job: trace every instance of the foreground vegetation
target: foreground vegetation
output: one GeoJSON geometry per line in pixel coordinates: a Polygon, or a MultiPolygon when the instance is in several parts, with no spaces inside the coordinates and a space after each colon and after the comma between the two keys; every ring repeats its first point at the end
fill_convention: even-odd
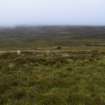
{"type": "Polygon", "coordinates": [[[41,52],[23,52],[19,55],[14,52],[15,53],[8,53],[0,54],[0,105],[105,105],[105,52],[100,52],[96,50],[86,51],[65,51],[59,50],[61,51],[54,51],[56,52],[51,51],[41,52]]]}

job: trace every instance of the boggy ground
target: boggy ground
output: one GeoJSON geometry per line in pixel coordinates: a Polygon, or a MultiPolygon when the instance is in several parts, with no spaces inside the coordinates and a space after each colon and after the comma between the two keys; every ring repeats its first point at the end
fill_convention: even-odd
{"type": "Polygon", "coordinates": [[[12,53],[8,53],[0,54],[0,105],[105,105],[105,54],[104,52],[92,51],[81,51],[75,52],[71,51],[65,52],[59,53],[61,52],[53,52],[49,51],[51,52],[22,52],[22,53],[18,55],[14,52],[12,53]]]}

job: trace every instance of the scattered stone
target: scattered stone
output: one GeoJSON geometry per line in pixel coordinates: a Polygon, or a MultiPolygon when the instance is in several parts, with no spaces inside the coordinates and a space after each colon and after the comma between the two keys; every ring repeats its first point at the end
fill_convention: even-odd
{"type": "Polygon", "coordinates": [[[17,55],[20,55],[21,54],[21,50],[17,50],[17,55]]]}

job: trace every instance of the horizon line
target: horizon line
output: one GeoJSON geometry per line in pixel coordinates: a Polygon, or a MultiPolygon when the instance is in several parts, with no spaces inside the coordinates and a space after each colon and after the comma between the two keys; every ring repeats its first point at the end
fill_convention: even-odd
{"type": "Polygon", "coordinates": [[[105,27],[105,25],[78,25],[80,24],[75,25],[61,24],[54,24],[56,25],[52,24],[47,24],[35,25],[25,24],[21,24],[19,25],[0,25],[0,28],[9,28],[10,26],[10,28],[14,27],[12,28],[17,27],[48,27],[46,26],[53,27],[63,27],[61,26],[66,27],[105,27]]]}

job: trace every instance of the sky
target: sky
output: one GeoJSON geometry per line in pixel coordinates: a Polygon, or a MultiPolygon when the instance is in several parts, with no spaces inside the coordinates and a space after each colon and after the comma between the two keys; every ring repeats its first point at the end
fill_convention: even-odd
{"type": "Polygon", "coordinates": [[[105,25],[105,0],[0,0],[0,26],[7,26],[24,25],[105,25]]]}

